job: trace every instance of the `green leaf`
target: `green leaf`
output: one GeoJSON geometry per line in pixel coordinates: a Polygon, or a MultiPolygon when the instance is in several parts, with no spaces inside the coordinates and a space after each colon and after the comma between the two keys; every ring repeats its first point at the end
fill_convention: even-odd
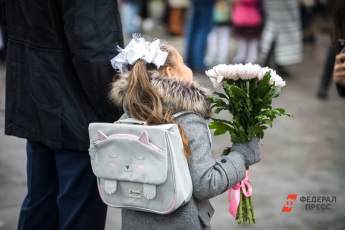
{"type": "Polygon", "coordinates": [[[209,124],[209,128],[214,130],[214,135],[220,135],[225,133],[231,130],[232,128],[232,127],[225,123],[220,121],[214,120],[209,124]]]}
{"type": "Polygon", "coordinates": [[[231,100],[233,98],[233,94],[231,89],[231,85],[229,83],[225,82],[224,81],[223,88],[229,100],[231,100]]]}
{"type": "Polygon", "coordinates": [[[226,109],[223,107],[218,107],[214,109],[214,112],[217,114],[226,109]]]}
{"type": "Polygon", "coordinates": [[[231,85],[231,90],[234,96],[243,97],[243,98],[247,98],[249,97],[246,92],[247,91],[245,91],[241,88],[237,86],[233,85],[232,87],[231,85]]]}
{"type": "Polygon", "coordinates": [[[225,94],[217,92],[214,92],[214,94],[221,98],[225,99],[229,99],[228,98],[225,94]]]}
{"type": "Polygon", "coordinates": [[[271,76],[269,72],[267,73],[266,73],[262,80],[260,80],[257,84],[257,86],[254,91],[254,97],[259,98],[263,98],[270,90],[271,86],[269,82],[271,76]]]}
{"type": "Polygon", "coordinates": [[[231,121],[226,120],[222,119],[212,118],[212,121],[218,123],[222,123],[227,124],[231,126],[233,125],[231,121]]]}
{"type": "Polygon", "coordinates": [[[222,154],[223,155],[228,155],[231,151],[231,147],[226,147],[228,148],[225,148],[222,154]]]}
{"type": "Polygon", "coordinates": [[[272,90],[272,98],[277,98],[281,93],[281,89],[278,87],[274,86],[272,90]]]}
{"type": "Polygon", "coordinates": [[[223,100],[217,96],[211,96],[207,99],[210,101],[211,107],[213,110],[215,107],[215,112],[218,113],[223,110],[227,110],[228,106],[228,104],[223,100]]]}
{"type": "Polygon", "coordinates": [[[275,108],[275,111],[276,109],[279,113],[279,116],[286,116],[291,117],[291,114],[286,112],[286,110],[282,108],[275,108]]]}

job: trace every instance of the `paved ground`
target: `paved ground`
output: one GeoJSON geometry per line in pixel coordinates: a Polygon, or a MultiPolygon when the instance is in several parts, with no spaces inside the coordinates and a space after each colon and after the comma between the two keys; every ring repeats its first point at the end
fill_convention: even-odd
{"type": "MultiPolygon", "coordinates": [[[[211,200],[216,210],[212,223],[215,230],[241,229],[257,229],[274,230],[297,229],[304,230],[313,229],[326,230],[338,230],[345,229],[345,169],[345,118],[345,101],[337,97],[333,86],[329,100],[321,102],[314,97],[323,63],[323,59],[327,45],[326,39],[318,38],[316,46],[306,47],[305,60],[302,64],[289,68],[293,76],[287,80],[287,85],[280,99],[275,102],[280,106],[285,107],[295,116],[291,119],[284,119],[276,121],[273,128],[268,131],[262,143],[262,162],[251,168],[252,174],[251,178],[254,188],[254,203],[257,219],[257,224],[252,226],[238,226],[226,211],[225,196],[223,195],[211,200]],[[293,211],[289,214],[280,212],[288,193],[297,193],[301,195],[325,195],[336,196],[336,203],[330,210],[322,211],[306,211],[301,202],[297,202],[293,211]]],[[[9,230],[16,229],[19,208],[26,191],[26,182],[25,167],[26,161],[24,140],[3,135],[4,121],[4,71],[2,66],[0,73],[0,230],[9,230]]],[[[120,220],[119,211],[113,209],[108,212],[107,230],[113,230],[120,229],[120,220]]],[[[216,137],[214,145],[214,152],[219,153],[228,142],[226,137],[220,138],[216,137]]],[[[167,40],[181,48],[181,39],[168,39],[167,40]]],[[[197,79],[206,85],[210,84],[202,76],[197,79]]]]}

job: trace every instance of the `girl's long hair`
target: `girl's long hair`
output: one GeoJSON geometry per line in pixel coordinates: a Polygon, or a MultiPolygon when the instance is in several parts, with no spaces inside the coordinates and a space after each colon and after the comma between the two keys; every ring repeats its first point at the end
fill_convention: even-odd
{"type": "MultiPolygon", "coordinates": [[[[138,60],[132,67],[131,71],[129,75],[128,90],[124,102],[128,110],[129,115],[139,120],[145,121],[149,124],[156,124],[175,123],[174,119],[172,115],[172,111],[167,111],[163,108],[163,104],[162,99],[158,94],[154,87],[150,84],[150,78],[152,71],[153,67],[151,65],[147,65],[143,60],[138,60]]],[[[182,127],[178,123],[178,127],[182,138],[184,148],[184,152],[187,160],[191,154],[189,143],[188,139],[182,127]]],[[[169,66],[173,65],[171,56],[172,56],[170,51],[165,66],[169,66]]],[[[158,72],[162,75],[165,73],[164,68],[166,67],[162,67],[158,72]]]]}

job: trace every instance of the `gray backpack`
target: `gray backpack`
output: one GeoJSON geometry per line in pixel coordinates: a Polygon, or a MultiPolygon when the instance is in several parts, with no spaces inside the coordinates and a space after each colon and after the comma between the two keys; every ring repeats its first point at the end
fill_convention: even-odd
{"type": "Polygon", "coordinates": [[[112,123],[91,123],[89,127],[90,145],[89,152],[91,159],[92,170],[98,179],[98,187],[100,195],[104,203],[112,207],[123,208],[160,214],[167,214],[172,212],[189,201],[192,195],[192,183],[187,162],[184,154],[182,141],[177,124],[148,125],[144,122],[129,118],[112,123]]]}

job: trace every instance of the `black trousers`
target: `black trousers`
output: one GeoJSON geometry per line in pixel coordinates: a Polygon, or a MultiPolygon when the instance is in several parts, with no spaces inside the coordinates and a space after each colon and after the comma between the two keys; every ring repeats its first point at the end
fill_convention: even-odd
{"type": "Polygon", "coordinates": [[[39,142],[27,141],[27,185],[28,191],[21,208],[18,227],[19,230],[95,230],[103,230],[105,226],[106,213],[107,209],[100,199],[97,188],[96,178],[92,172],[88,153],[68,150],[60,150],[52,149],[39,142]]]}

